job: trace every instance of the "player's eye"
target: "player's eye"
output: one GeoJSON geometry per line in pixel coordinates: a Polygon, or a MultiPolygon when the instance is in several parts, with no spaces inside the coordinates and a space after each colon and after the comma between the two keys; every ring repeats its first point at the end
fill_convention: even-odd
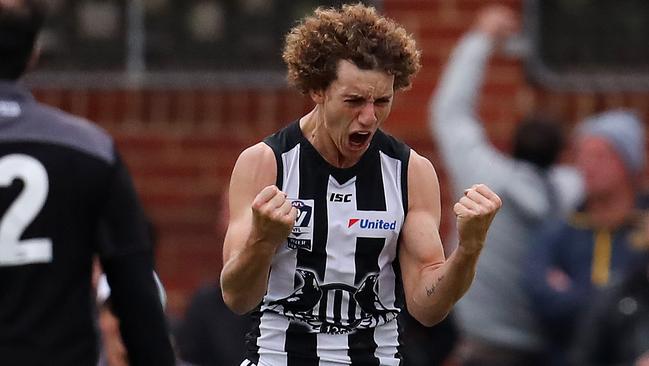
{"type": "Polygon", "coordinates": [[[365,102],[364,99],[360,98],[349,98],[344,100],[346,104],[357,106],[362,104],[365,102]]]}

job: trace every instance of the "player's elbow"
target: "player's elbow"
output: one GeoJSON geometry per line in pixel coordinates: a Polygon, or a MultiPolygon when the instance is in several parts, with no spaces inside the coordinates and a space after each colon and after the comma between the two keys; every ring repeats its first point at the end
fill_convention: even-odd
{"type": "Polygon", "coordinates": [[[439,323],[445,319],[447,317],[448,313],[444,313],[433,316],[430,316],[423,318],[417,320],[423,325],[427,327],[431,327],[439,323]]]}
{"type": "Polygon", "coordinates": [[[224,289],[222,289],[223,300],[227,307],[233,312],[238,315],[243,315],[253,310],[256,304],[252,304],[243,296],[235,294],[231,291],[227,291],[224,289]]]}
{"type": "Polygon", "coordinates": [[[246,284],[236,280],[241,277],[229,270],[231,267],[226,263],[221,273],[220,280],[221,293],[224,304],[233,312],[239,315],[245,314],[254,309],[257,303],[252,303],[250,287],[246,287],[246,284]]]}
{"type": "Polygon", "coordinates": [[[445,319],[448,315],[450,311],[426,311],[428,312],[411,313],[412,317],[414,318],[425,327],[431,327],[439,323],[445,319]]]}

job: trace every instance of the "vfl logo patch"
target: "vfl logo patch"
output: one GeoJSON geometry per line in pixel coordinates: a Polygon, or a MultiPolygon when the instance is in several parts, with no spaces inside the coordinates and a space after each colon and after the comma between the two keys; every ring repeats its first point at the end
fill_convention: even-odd
{"type": "Polygon", "coordinates": [[[358,223],[361,229],[374,230],[396,230],[396,226],[397,220],[391,221],[385,221],[381,219],[372,220],[368,219],[350,218],[348,222],[348,228],[350,228],[358,223]]]}
{"type": "Polygon", "coordinates": [[[301,249],[309,251],[312,251],[313,231],[313,210],[314,200],[303,200],[293,199],[291,205],[297,209],[297,216],[291,232],[287,238],[287,246],[291,249],[301,249]]]}

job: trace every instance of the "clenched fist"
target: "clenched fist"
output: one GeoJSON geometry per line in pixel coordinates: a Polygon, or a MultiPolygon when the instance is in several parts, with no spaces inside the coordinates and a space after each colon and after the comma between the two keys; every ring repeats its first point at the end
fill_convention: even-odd
{"type": "Polygon", "coordinates": [[[292,206],[292,202],[286,198],[288,196],[274,185],[266,187],[257,195],[252,203],[253,219],[253,237],[257,240],[272,244],[276,248],[285,240],[291,231],[297,216],[297,210],[292,206]]]}
{"type": "Polygon", "coordinates": [[[502,204],[501,199],[484,184],[476,184],[464,192],[464,196],[453,206],[457,221],[457,225],[459,236],[459,244],[467,253],[475,253],[480,251],[484,244],[489,226],[502,204]]]}

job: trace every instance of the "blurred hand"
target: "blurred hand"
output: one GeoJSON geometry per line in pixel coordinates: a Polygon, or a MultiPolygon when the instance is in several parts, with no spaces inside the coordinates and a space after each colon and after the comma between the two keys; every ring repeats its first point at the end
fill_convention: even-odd
{"type": "Polygon", "coordinates": [[[0,5],[3,7],[10,8],[14,7],[23,6],[22,1],[20,0],[0,0],[0,5]]]}
{"type": "Polygon", "coordinates": [[[572,282],[570,278],[566,273],[558,269],[554,268],[546,271],[546,281],[549,287],[558,292],[565,292],[569,290],[572,285],[572,282]]]}
{"type": "Polygon", "coordinates": [[[270,243],[277,247],[285,240],[291,231],[297,216],[297,209],[292,206],[292,202],[287,199],[287,195],[275,186],[271,185],[266,187],[257,195],[252,204],[253,218],[253,237],[257,240],[270,243]]]}
{"type": "Polygon", "coordinates": [[[474,26],[474,30],[487,34],[498,41],[502,41],[518,32],[519,28],[519,20],[517,14],[511,9],[503,5],[492,5],[484,8],[479,12],[474,26]]]}
{"type": "Polygon", "coordinates": [[[467,253],[475,253],[480,251],[484,244],[489,226],[502,204],[501,199],[484,184],[477,184],[466,190],[463,197],[454,205],[454,211],[456,215],[459,238],[459,246],[464,249],[467,253]]]}
{"type": "Polygon", "coordinates": [[[649,350],[646,352],[638,359],[636,361],[634,364],[634,366],[649,366],[649,350]]]}
{"type": "Polygon", "coordinates": [[[129,366],[127,351],[122,339],[119,327],[119,321],[106,304],[99,305],[99,329],[101,333],[101,340],[103,348],[103,354],[106,360],[108,366],[129,366]]]}

